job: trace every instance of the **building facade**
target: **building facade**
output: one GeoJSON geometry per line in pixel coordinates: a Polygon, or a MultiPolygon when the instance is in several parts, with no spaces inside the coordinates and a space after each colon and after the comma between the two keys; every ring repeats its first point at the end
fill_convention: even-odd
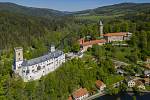
{"type": "Polygon", "coordinates": [[[22,77],[22,79],[26,82],[39,79],[43,76],[46,75],[51,72],[58,68],[61,64],[65,62],[65,55],[62,51],[58,50],[57,49],[56,51],[54,46],[51,47],[51,52],[50,52],[47,54],[40,57],[29,60],[24,60],[23,57],[23,48],[15,48],[14,51],[15,49],[15,54],[14,63],[12,67],[12,70],[17,74],[22,77]]]}
{"type": "Polygon", "coordinates": [[[104,38],[106,39],[107,43],[110,43],[116,41],[121,41],[130,40],[130,39],[132,35],[132,33],[126,32],[120,32],[116,33],[110,33],[104,34],[104,38]]]}
{"type": "Polygon", "coordinates": [[[134,87],[136,84],[134,80],[130,80],[129,82],[128,80],[128,87],[134,87]]]}

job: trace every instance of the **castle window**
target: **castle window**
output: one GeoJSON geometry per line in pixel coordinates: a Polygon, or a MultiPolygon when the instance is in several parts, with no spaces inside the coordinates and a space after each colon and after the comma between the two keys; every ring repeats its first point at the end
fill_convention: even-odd
{"type": "Polygon", "coordinates": [[[17,54],[20,56],[20,53],[17,54]]]}
{"type": "Polygon", "coordinates": [[[34,70],[31,71],[34,72],[34,70]]]}
{"type": "Polygon", "coordinates": [[[46,65],[48,66],[52,64],[54,63],[52,62],[48,64],[46,65]]]}
{"type": "Polygon", "coordinates": [[[41,70],[41,66],[39,66],[38,65],[37,70],[41,70]]]}
{"type": "Polygon", "coordinates": [[[26,71],[27,75],[30,71],[28,70],[26,71]]]}

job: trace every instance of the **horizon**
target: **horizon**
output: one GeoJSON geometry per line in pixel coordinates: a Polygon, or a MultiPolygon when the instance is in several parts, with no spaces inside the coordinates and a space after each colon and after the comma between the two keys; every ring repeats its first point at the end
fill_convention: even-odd
{"type": "Polygon", "coordinates": [[[65,0],[57,1],[59,0],[54,1],[48,0],[42,1],[44,0],[35,1],[37,0],[20,0],[22,1],[18,0],[0,0],[1,3],[12,3],[23,6],[29,7],[40,8],[51,9],[61,11],[65,11],[72,12],[85,10],[90,9],[92,9],[105,6],[117,4],[122,3],[150,3],[150,1],[148,0],[141,0],[143,1],[135,0],[104,0],[106,1],[102,0],[101,1],[99,0],[85,0],[83,1],[79,0],[73,1],[69,0],[65,0]],[[68,6],[63,6],[66,5],[68,6]]]}

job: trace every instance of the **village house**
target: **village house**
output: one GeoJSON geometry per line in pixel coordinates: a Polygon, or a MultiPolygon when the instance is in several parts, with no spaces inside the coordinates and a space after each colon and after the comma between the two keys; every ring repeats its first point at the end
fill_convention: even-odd
{"type": "Polygon", "coordinates": [[[103,90],[107,87],[106,86],[102,81],[98,80],[95,82],[96,87],[98,88],[100,92],[105,91],[103,90]]]}
{"type": "Polygon", "coordinates": [[[73,99],[76,100],[83,100],[89,96],[89,94],[86,88],[81,88],[77,90],[73,93],[73,99]]]}
{"type": "Polygon", "coordinates": [[[150,57],[147,57],[144,64],[144,67],[150,69],[150,57]]]}
{"type": "Polygon", "coordinates": [[[143,89],[144,91],[145,88],[144,84],[139,80],[135,80],[135,86],[139,89],[143,89]]]}
{"type": "Polygon", "coordinates": [[[73,100],[71,94],[68,98],[68,100],[73,100]]]}
{"type": "Polygon", "coordinates": [[[146,70],[145,69],[144,74],[146,77],[150,77],[150,70],[146,70]]]}
{"type": "Polygon", "coordinates": [[[115,69],[122,69],[120,68],[130,65],[128,64],[127,63],[115,60],[112,60],[114,64],[115,69]]]}
{"type": "Polygon", "coordinates": [[[128,83],[128,87],[132,87],[131,88],[135,86],[136,84],[134,80],[130,80],[126,83],[128,83]]]}
{"type": "Polygon", "coordinates": [[[150,69],[150,63],[146,63],[145,65],[144,63],[144,67],[148,69],[150,69]]]}
{"type": "Polygon", "coordinates": [[[121,69],[117,69],[117,74],[119,74],[123,76],[124,75],[128,73],[126,72],[125,71],[121,69]]]}
{"type": "Polygon", "coordinates": [[[147,63],[150,63],[150,57],[147,57],[146,60],[147,63]]]}
{"type": "Polygon", "coordinates": [[[150,84],[150,79],[148,78],[144,78],[144,84],[149,86],[150,84]]]}

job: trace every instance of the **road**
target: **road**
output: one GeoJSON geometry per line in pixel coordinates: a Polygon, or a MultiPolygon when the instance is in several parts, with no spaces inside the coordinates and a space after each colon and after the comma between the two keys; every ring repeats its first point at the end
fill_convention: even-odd
{"type": "Polygon", "coordinates": [[[107,95],[104,93],[100,92],[98,93],[93,95],[85,99],[86,100],[92,100],[101,96],[107,95]]]}

